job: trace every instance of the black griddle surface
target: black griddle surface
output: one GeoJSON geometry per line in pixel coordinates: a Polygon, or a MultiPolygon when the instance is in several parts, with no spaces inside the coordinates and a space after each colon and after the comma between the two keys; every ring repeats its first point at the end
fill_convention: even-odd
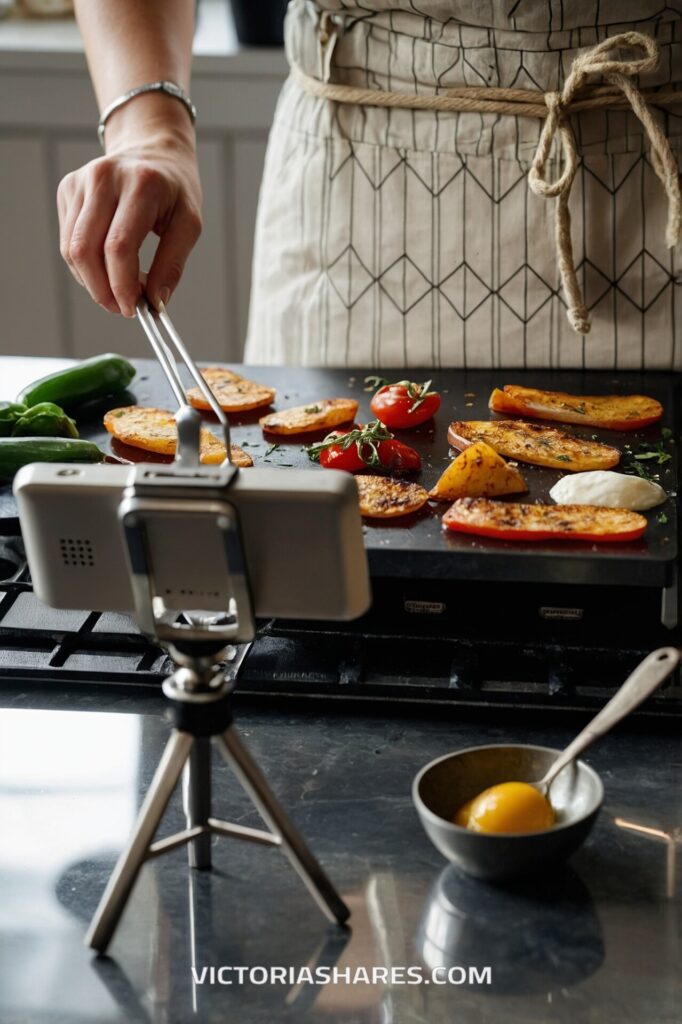
{"type": "MultiPolygon", "coordinates": [[[[417,515],[394,520],[366,521],[363,531],[373,576],[433,579],[462,579],[665,587],[672,583],[677,555],[677,451],[673,439],[663,442],[673,457],[661,467],[646,461],[648,471],[660,474],[660,482],[672,498],[646,515],[650,523],[644,538],[636,543],[599,545],[574,542],[504,542],[444,532],[440,519],[448,503],[430,504],[417,515]]],[[[624,452],[619,469],[629,470],[635,454],[659,443],[663,426],[677,431],[677,377],[668,373],[619,373],[595,371],[409,370],[410,378],[419,381],[432,378],[443,399],[436,419],[412,431],[399,431],[400,438],[417,449],[423,458],[423,471],[416,479],[428,489],[434,485],[450,458],[446,429],[452,420],[501,418],[489,413],[487,402],[492,388],[511,383],[581,394],[644,393],[661,400],[665,410],[662,423],[638,432],[621,432],[566,426],[567,432],[612,444],[624,452]]],[[[369,370],[232,367],[278,389],[275,408],[312,403],[322,398],[352,396],[360,402],[358,421],[365,422],[371,417],[364,379],[369,370]]],[[[328,472],[311,463],[302,447],[321,435],[265,439],[257,421],[262,412],[232,418],[234,442],[248,450],[256,465],[328,472]]],[[[172,396],[159,367],[152,361],[140,360],[127,403],[174,408],[172,396]]],[[[107,405],[99,405],[85,417],[77,416],[82,435],[125,457],[140,458],[140,452],[113,444],[100,422],[107,405]]],[[[549,502],[549,490],[562,474],[557,470],[523,465],[530,492],[522,500],[549,502]]],[[[18,532],[17,509],[9,486],[0,488],[0,529],[5,533],[18,532]]],[[[401,371],[387,371],[391,379],[399,379],[401,371]]]]}

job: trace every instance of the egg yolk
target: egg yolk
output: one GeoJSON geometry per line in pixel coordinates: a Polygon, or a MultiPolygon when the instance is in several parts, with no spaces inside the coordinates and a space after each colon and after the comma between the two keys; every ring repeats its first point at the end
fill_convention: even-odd
{"type": "Polygon", "coordinates": [[[523,782],[507,782],[490,787],[461,806],[455,814],[454,823],[473,831],[479,832],[503,834],[508,833],[527,833],[549,829],[555,822],[555,816],[551,804],[535,787],[523,782]]]}

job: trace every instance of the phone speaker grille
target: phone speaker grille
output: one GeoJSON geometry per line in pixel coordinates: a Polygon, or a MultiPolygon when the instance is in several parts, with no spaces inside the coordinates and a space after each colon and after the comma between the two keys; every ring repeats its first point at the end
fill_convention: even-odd
{"type": "Polygon", "coordinates": [[[66,566],[71,567],[94,567],[95,564],[92,544],[90,540],[86,538],[61,537],[59,540],[62,563],[66,566]]]}

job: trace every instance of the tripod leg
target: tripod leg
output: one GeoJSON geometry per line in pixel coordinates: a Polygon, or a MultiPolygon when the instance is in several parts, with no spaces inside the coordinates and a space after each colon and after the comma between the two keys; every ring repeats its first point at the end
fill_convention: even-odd
{"type": "Polygon", "coordinates": [[[191,750],[194,740],[189,733],[173,731],[167,744],[139,813],[132,839],[121,855],[111,876],[86,936],[85,943],[100,954],[104,954],[110,942],[147,854],[150,845],[191,750]]]}
{"type": "MultiPolygon", "coordinates": [[[[206,737],[196,737],[183,773],[183,801],[188,829],[200,825],[207,825],[211,812],[211,758],[210,739],[206,737]]],[[[211,834],[207,832],[191,841],[188,846],[189,867],[199,869],[211,869],[211,834]]]]}
{"type": "Polygon", "coordinates": [[[280,837],[282,847],[291,863],[329,920],[342,924],[350,917],[350,912],[294,825],[289,819],[271,791],[260,769],[242,743],[232,725],[216,739],[223,756],[232,769],[271,830],[280,837]]]}

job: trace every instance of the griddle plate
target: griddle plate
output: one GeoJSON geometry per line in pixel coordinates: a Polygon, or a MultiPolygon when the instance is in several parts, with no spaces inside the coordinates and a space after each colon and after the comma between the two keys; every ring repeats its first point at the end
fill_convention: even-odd
{"type": "MultiPolygon", "coordinates": [[[[364,534],[373,576],[434,579],[458,579],[664,587],[673,583],[677,553],[677,503],[674,496],[665,505],[646,514],[650,524],[643,540],[631,544],[539,543],[503,542],[443,532],[440,519],[448,504],[430,505],[420,514],[400,520],[367,522],[364,534]]],[[[660,400],[666,411],[661,425],[629,433],[566,426],[567,431],[614,445],[623,451],[628,443],[633,454],[660,441],[662,425],[677,431],[677,380],[672,374],[563,371],[443,370],[411,370],[409,377],[420,382],[432,377],[444,400],[435,421],[399,436],[421,453],[424,469],[418,480],[430,489],[450,459],[446,428],[452,420],[491,418],[487,404],[492,387],[513,383],[580,394],[644,393],[660,400]]],[[[233,368],[278,389],[276,408],[309,403],[324,397],[354,396],[360,402],[359,421],[368,421],[370,395],[364,391],[364,377],[372,371],[267,367],[233,368]]],[[[234,418],[233,440],[247,449],[257,465],[319,469],[310,462],[302,446],[318,437],[264,440],[256,413],[244,418],[234,418]],[[269,445],[277,440],[278,447],[268,453],[269,445]]],[[[174,408],[174,402],[159,368],[151,360],[137,361],[139,372],[131,387],[138,404],[174,408]]],[[[523,500],[547,502],[549,490],[562,473],[548,469],[522,466],[531,491],[523,500]]],[[[677,449],[672,441],[664,442],[673,458],[660,468],[647,461],[647,469],[660,473],[660,482],[671,495],[677,494],[678,470],[677,449]]],[[[0,532],[18,531],[16,507],[9,487],[0,488],[0,532]]],[[[93,419],[78,419],[82,434],[110,450],[111,439],[101,426],[102,405],[93,419]]],[[[398,369],[384,373],[392,380],[404,376],[398,369]]],[[[620,468],[627,469],[634,460],[624,455],[620,468]]]]}

